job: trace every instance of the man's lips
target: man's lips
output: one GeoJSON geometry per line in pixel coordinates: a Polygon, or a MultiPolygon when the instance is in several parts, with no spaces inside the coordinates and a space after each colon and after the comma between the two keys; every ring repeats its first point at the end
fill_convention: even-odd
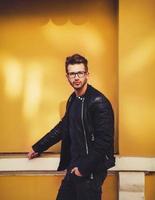
{"type": "Polygon", "coordinates": [[[74,82],[74,84],[78,85],[82,82],[74,82]]]}

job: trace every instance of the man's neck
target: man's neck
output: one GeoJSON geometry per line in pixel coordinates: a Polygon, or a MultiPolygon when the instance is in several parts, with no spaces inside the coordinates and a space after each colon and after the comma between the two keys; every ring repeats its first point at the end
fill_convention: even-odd
{"type": "Polygon", "coordinates": [[[83,87],[77,90],[75,90],[75,92],[76,96],[80,96],[84,95],[87,89],[88,85],[87,82],[83,87]]]}

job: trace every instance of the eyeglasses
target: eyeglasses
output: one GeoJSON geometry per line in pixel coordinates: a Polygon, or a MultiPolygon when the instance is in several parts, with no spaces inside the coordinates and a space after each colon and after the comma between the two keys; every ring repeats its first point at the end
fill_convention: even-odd
{"type": "Polygon", "coordinates": [[[80,71],[76,72],[68,72],[67,74],[69,78],[75,78],[76,76],[76,74],[79,78],[83,78],[85,76],[86,72],[84,71],[80,71]]]}

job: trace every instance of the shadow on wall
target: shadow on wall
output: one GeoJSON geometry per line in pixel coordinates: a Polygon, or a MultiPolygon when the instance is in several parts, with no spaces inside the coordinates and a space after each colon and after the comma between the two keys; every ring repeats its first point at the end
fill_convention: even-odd
{"type": "Polygon", "coordinates": [[[88,21],[92,16],[95,20],[96,16],[92,14],[97,10],[102,13],[103,16],[111,15],[111,12],[116,18],[117,16],[117,12],[118,0],[107,0],[109,1],[101,0],[96,0],[94,4],[94,0],[85,0],[81,1],[77,0],[71,1],[73,0],[59,0],[55,1],[45,0],[46,1],[36,0],[31,1],[23,0],[24,1],[17,0],[11,1],[13,0],[9,0],[1,2],[0,12],[0,16],[2,17],[6,17],[29,16],[41,16],[43,20],[39,20],[38,23],[41,25],[46,24],[49,20],[50,19],[57,25],[61,25],[65,24],[70,19],[73,24],[80,25],[88,21]],[[91,17],[90,15],[91,12],[91,17]]]}

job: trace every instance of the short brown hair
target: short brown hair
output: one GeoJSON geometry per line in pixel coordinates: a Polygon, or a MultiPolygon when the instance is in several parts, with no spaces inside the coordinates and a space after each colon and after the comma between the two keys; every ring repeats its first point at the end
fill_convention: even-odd
{"type": "Polygon", "coordinates": [[[88,63],[87,59],[79,54],[74,54],[71,56],[67,57],[65,63],[65,69],[67,74],[68,70],[68,65],[70,64],[74,65],[72,64],[82,64],[80,63],[84,64],[85,68],[85,71],[88,72],[88,63]]]}

